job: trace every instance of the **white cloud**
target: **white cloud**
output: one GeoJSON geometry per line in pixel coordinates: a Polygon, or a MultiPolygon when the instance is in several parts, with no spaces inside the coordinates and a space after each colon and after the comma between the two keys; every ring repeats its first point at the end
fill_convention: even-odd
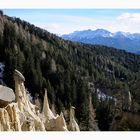
{"type": "Polygon", "coordinates": [[[122,31],[129,32],[134,32],[132,33],[137,32],[139,32],[140,34],[140,13],[125,13],[117,17],[115,23],[116,21],[115,25],[116,29],[118,29],[122,31]]]}
{"type": "Polygon", "coordinates": [[[58,23],[52,23],[53,24],[38,25],[41,27],[49,31],[50,32],[58,34],[65,34],[73,32],[77,30],[81,30],[92,29],[92,24],[91,26],[89,25],[85,26],[87,25],[72,24],[68,24],[58,23]]]}
{"type": "Polygon", "coordinates": [[[134,22],[135,23],[140,22],[140,13],[125,13],[121,15],[117,18],[119,21],[125,21],[125,20],[129,22],[134,22]]]}
{"type": "Polygon", "coordinates": [[[49,23],[45,22],[47,23],[35,22],[34,24],[49,31],[53,33],[60,34],[65,34],[70,33],[76,30],[92,29],[95,28],[94,25],[95,22],[96,24],[96,20],[95,20],[91,18],[76,16],[68,16],[60,15],[56,15],[52,17],[56,20],[53,20],[53,21],[49,23]]]}

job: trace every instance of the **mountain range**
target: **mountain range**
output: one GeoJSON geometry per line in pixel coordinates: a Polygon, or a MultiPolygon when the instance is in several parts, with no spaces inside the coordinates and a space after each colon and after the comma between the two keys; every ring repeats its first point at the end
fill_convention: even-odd
{"type": "Polygon", "coordinates": [[[132,33],[134,34],[127,32],[120,32],[120,31],[113,33],[103,29],[99,29],[95,30],[87,29],[89,30],[78,31],[72,32],[74,33],[66,34],[62,35],[61,37],[68,40],[81,42],[84,43],[92,44],[105,45],[111,47],[117,48],[118,49],[122,49],[128,51],[128,52],[137,53],[139,54],[140,48],[140,33],[132,33]]]}

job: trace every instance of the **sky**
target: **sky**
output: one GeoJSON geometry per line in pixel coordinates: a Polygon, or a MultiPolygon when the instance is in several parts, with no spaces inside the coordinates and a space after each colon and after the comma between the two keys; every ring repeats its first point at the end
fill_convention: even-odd
{"type": "Polygon", "coordinates": [[[15,17],[19,17],[20,19],[25,20],[52,33],[58,34],[59,35],[71,33],[75,31],[85,30],[89,29],[93,30],[98,29],[104,29],[108,30],[112,32],[123,31],[123,32],[140,33],[140,9],[3,9],[4,13],[5,14],[9,16],[15,17]]]}

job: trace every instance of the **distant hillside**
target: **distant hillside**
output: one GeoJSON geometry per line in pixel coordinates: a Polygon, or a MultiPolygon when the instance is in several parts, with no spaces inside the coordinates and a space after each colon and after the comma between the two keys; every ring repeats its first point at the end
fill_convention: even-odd
{"type": "Polygon", "coordinates": [[[55,107],[56,111],[60,114],[60,111],[64,111],[72,105],[76,108],[75,113],[77,121],[80,126],[80,130],[96,130],[96,123],[98,123],[100,130],[109,130],[112,121],[115,113],[115,109],[118,108],[122,111],[129,111],[137,113],[140,112],[140,66],[140,56],[120,50],[100,45],[91,45],[69,41],[67,41],[59,37],[18,18],[9,17],[0,12],[0,63],[2,72],[1,73],[1,83],[6,85],[14,89],[14,85],[13,74],[15,69],[19,70],[26,77],[25,86],[31,95],[33,100],[37,98],[43,100],[44,90],[47,87],[50,106],[55,107]],[[93,112],[95,108],[97,112],[93,112]]]}
{"type": "Polygon", "coordinates": [[[129,52],[137,53],[138,50],[139,52],[140,46],[140,33],[136,33],[132,34],[130,33],[120,32],[112,33],[108,31],[103,29],[92,30],[88,29],[90,30],[78,31],[76,31],[70,34],[62,35],[62,38],[73,41],[76,41],[90,44],[94,44],[105,45],[119,49],[121,49],[125,50],[129,52]]]}

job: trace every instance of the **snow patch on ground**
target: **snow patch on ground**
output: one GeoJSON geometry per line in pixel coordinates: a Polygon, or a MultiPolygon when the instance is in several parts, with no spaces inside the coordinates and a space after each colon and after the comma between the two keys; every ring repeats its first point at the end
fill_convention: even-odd
{"type": "Polygon", "coordinates": [[[106,101],[104,100],[114,100],[115,104],[116,102],[116,98],[115,98],[111,96],[107,95],[101,91],[101,90],[97,88],[97,93],[99,101],[100,100],[106,101]]]}

